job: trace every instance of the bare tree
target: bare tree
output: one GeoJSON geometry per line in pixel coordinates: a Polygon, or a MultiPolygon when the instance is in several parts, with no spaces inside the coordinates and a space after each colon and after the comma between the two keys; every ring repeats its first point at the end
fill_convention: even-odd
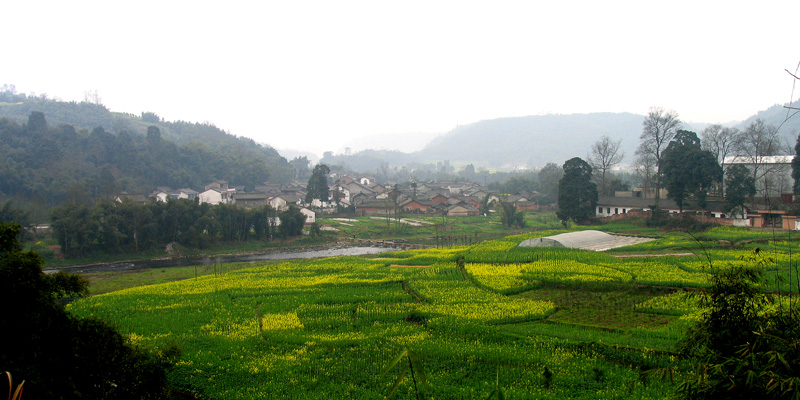
{"type": "Polygon", "coordinates": [[[662,186],[661,169],[661,161],[663,152],[681,127],[681,123],[676,112],[671,110],[667,111],[660,107],[652,107],[649,112],[643,123],[643,131],[640,137],[641,141],[640,145],[636,152],[637,156],[649,156],[655,163],[655,174],[654,178],[655,188],[655,199],[656,207],[658,207],[660,198],[660,190],[662,186]]]}
{"type": "MultiPolygon", "coordinates": [[[[736,128],[724,127],[718,124],[708,126],[704,129],[701,135],[702,142],[701,143],[703,150],[707,150],[713,154],[725,172],[729,165],[726,165],[725,160],[728,156],[733,156],[738,145],[738,141],[740,137],[740,131],[736,128]]],[[[715,186],[711,194],[713,196],[722,196],[724,192],[724,181],[719,181],[715,186]]]]}
{"type": "Polygon", "coordinates": [[[656,165],[655,158],[649,154],[639,154],[634,162],[635,173],[639,181],[639,184],[646,193],[655,186],[656,165]]]}
{"type": "Polygon", "coordinates": [[[541,190],[545,195],[543,199],[540,199],[546,204],[554,203],[557,201],[558,191],[558,185],[560,180],[564,174],[562,167],[554,163],[550,162],[545,165],[538,173],[538,178],[541,190]]]}
{"type": "MultiPolygon", "coordinates": [[[[781,140],[776,127],[765,124],[763,120],[757,119],[745,128],[738,136],[736,150],[737,162],[749,165],[758,190],[765,198],[769,197],[775,183],[771,175],[775,175],[777,166],[773,163],[771,163],[769,157],[780,154],[782,147],[781,140]]],[[[755,196],[752,200],[753,206],[755,209],[755,196]]]]}
{"type": "Polygon", "coordinates": [[[95,89],[96,90],[85,91],[84,94],[84,102],[97,105],[102,105],[102,100],[100,96],[98,91],[95,89]]]}
{"type": "Polygon", "coordinates": [[[606,173],[615,166],[621,162],[624,157],[624,152],[620,151],[621,139],[614,141],[609,136],[605,135],[592,145],[591,154],[588,156],[589,162],[593,169],[599,173],[596,176],[600,179],[599,186],[601,195],[608,195],[608,191],[606,177],[606,173]]]}
{"type": "Polygon", "coordinates": [[[737,147],[737,143],[740,133],[737,128],[724,127],[718,124],[714,124],[705,128],[701,134],[701,144],[703,149],[711,152],[716,158],[719,164],[726,169],[725,158],[733,155],[737,147]]]}

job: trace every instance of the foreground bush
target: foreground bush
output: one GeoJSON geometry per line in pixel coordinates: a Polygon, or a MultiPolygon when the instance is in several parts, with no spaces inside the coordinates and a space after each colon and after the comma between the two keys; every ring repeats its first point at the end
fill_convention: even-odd
{"type": "Polygon", "coordinates": [[[764,271],[761,264],[765,262],[756,248],[751,266],[732,265],[726,268],[717,269],[711,276],[712,287],[701,299],[701,305],[708,308],[701,321],[690,330],[681,347],[684,354],[694,357],[694,369],[689,378],[682,383],[679,389],[682,394],[689,398],[738,399],[800,399],[800,371],[797,367],[800,363],[800,316],[796,299],[791,296],[787,300],[761,292],[758,287],[763,278],[764,271]],[[766,305],[783,300],[789,302],[765,309],[766,305]]]}
{"type": "Polygon", "coordinates": [[[12,372],[17,379],[25,381],[24,399],[162,399],[168,396],[164,362],[156,356],[127,344],[125,338],[105,322],[94,319],[77,318],[67,314],[60,300],[87,294],[87,282],[78,276],[62,273],[47,275],[41,271],[42,259],[34,252],[22,252],[17,237],[20,225],[0,223],[0,304],[4,305],[0,317],[0,369],[12,372]]]}

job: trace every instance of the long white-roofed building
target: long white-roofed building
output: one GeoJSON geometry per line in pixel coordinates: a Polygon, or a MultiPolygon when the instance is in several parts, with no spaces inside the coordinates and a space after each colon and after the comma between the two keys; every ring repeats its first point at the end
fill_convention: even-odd
{"type": "Polygon", "coordinates": [[[780,198],[783,193],[792,193],[793,181],[791,174],[791,165],[794,155],[773,155],[756,157],[744,156],[733,156],[725,157],[723,166],[727,171],[727,168],[733,165],[745,165],[751,172],[755,180],[757,192],[757,197],[761,199],[775,199],[780,198]]]}

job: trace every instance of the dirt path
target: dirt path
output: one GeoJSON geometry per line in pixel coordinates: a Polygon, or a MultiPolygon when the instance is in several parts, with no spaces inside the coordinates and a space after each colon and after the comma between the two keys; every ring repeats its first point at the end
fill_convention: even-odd
{"type": "Polygon", "coordinates": [[[636,258],[657,257],[664,257],[673,256],[677,257],[692,256],[696,256],[696,253],[687,252],[682,253],[670,253],[648,254],[632,254],[612,255],[613,257],[618,258],[636,258]]]}

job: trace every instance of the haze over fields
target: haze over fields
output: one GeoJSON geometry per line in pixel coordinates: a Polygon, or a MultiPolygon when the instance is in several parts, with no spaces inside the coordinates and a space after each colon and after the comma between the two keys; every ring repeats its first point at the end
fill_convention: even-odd
{"type": "Polygon", "coordinates": [[[719,1],[655,3],[630,1],[549,3],[508,1],[489,4],[451,1],[386,3],[365,2],[270,2],[239,4],[209,4],[183,1],[127,3],[20,1],[4,5],[4,29],[20,39],[4,41],[4,50],[13,60],[0,66],[0,84],[14,84],[20,92],[43,94],[81,102],[87,92],[98,94],[108,109],[136,114],[152,110],[168,121],[208,121],[237,135],[281,149],[296,149],[320,156],[326,151],[361,150],[354,139],[399,133],[404,137],[385,148],[410,151],[408,133],[442,134],[479,121],[510,117],[603,113],[645,114],[652,105],[674,110],[687,122],[719,123],[744,120],[758,110],[790,100],[793,79],[783,70],[796,70],[796,1],[775,1],[741,6],[719,1]]]}

